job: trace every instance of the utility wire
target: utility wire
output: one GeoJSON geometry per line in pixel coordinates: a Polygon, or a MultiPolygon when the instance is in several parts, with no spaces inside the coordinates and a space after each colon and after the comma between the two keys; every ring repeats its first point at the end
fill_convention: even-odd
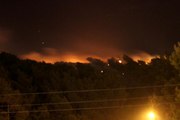
{"type": "MultiPolygon", "coordinates": [[[[10,107],[23,106],[34,106],[49,105],[57,105],[72,104],[76,104],[91,103],[95,103],[110,102],[118,102],[128,100],[132,100],[147,99],[151,97],[133,97],[131,98],[127,98],[113,99],[107,99],[93,100],[76,101],[64,102],[59,102],[55,103],[51,102],[47,103],[31,104],[15,104],[9,105],[10,107]]],[[[163,96],[154,96],[158,98],[163,97],[172,97],[175,95],[167,95],[163,96]]],[[[6,107],[4,106],[0,106],[0,108],[2,107],[6,107]]]]}
{"type": "MultiPolygon", "coordinates": [[[[46,112],[60,112],[73,111],[78,110],[76,111],[81,110],[96,110],[111,109],[121,109],[125,110],[122,108],[133,108],[140,107],[149,106],[149,104],[139,104],[135,105],[127,105],[115,106],[111,106],[95,107],[91,107],[75,108],[59,109],[43,110],[29,110],[31,111],[25,110],[16,111],[4,112],[0,112],[0,114],[4,114],[15,113],[31,113],[46,112]]],[[[180,103],[180,102],[163,102],[158,104],[159,105],[163,104],[176,103],[180,103]]]]}
{"type": "Polygon", "coordinates": [[[26,93],[18,93],[20,94],[14,93],[4,94],[0,94],[0,96],[15,96],[30,95],[40,95],[51,94],[55,94],[70,93],[80,93],[95,92],[104,92],[111,91],[126,90],[130,90],[141,89],[156,88],[169,87],[173,87],[180,86],[180,84],[172,84],[168,85],[162,85],[150,86],[146,86],[132,87],[116,88],[100,89],[94,89],[80,90],[64,91],[58,91],[46,92],[42,92],[26,93]]]}

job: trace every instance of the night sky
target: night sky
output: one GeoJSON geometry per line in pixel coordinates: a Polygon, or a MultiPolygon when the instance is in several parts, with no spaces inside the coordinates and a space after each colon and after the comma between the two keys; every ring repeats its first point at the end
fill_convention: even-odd
{"type": "Polygon", "coordinates": [[[116,0],[118,1],[112,0],[22,0],[17,2],[15,1],[2,0],[0,3],[0,50],[12,53],[23,58],[29,58],[42,61],[51,62],[63,60],[64,61],[74,61],[84,62],[88,56],[104,59],[111,57],[120,57],[124,54],[139,56],[143,58],[155,55],[170,53],[175,43],[180,40],[180,11],[179,2],[171,0],[116,0]]]}

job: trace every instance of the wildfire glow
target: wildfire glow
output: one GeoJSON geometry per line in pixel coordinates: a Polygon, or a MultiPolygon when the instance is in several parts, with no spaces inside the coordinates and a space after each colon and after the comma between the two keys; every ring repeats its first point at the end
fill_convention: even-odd
{"type": "MultiPolygon", "coordinates": [[[[87,63],[89,62],[85,59],[89,57],[90,57],[99,59],[105,62],[108,58],[115,57],[113,56],[105,55],[103,56],[102,54],[102,56],[90,54],[89,56],[89,54],[73,53],[59,53],[56,49],[50,48],[45,48],[44,50],[43,48],[43,53],[35,52],[31,52],[27,54],[21,55],[20,57],[24,59],[30,59],[42,62],[43,61],[47,63],[53,63],[61,61],[68,62],[72,62],[74,63],[79,62],[83,63],[87,63]]],[[[155,57],[156,56],[153,56],[143,52],[140,52],[142,53],[131,55],[129,56],[135,60],[135,61],[142,60],[146,62],[150,62],[151,59],[155,57]]],[[[122,64],[122,60],[119,58],[118,57],[118,61],[121,65],[122,64]]]]}
{"type": "Polygon", "coordinates": [[[147,63],[148,63],[152,60],[151,59],[158,57],[157,55],[151,55],[145,52],[141,52],[136,54],[130,55],[131,58],[134,58],[132,59],[136,61],[140,60],[145,61],[147,63]]]}
{"type": "Polygon", "coordinates": [[[30,53],[25,55],[22,55],[21,58],[26,59],[30,59],[42,62],[43,61],[47,62],[48,63],[53,63],[61,61],[70,62],[76,63],[75,62],[87,63],[87,60],[85,59],[81,56],[82,57],[78,56],[69,54],[70,55],[64,55],[60,56],[56,55],[43,55],[39,53],[35,52],[30,53]]]}

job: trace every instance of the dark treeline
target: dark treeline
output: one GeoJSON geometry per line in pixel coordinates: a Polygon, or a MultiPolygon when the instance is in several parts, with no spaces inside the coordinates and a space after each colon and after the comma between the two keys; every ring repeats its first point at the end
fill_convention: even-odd
{"type": "Polygon", "coordinates": [[[123,58],[123,63],[119,63],[117,59],[113,58],[109,59],[106,63],[98,59],[88,58],[89,63],[74,63],[58,62],[54,64],[49,64],[42,62],[38,62],[30,60],[22,60],[13,55],[3,52],[0,55],[0,119],[5,120],[9,119],[10,120],[118,120],[121,118],[125,120],[132,118],[133,115],[136,116],[140,110],[153,105],[159,110],[159,114],[166,118],[162,120],[178,120],[180,115],[179,110],[180,92],[177,85],[180,83],[179,72],[180,49],[178,45],[170,56],[165,56],[152,59],[150,63],[147,64],[143,61],[136,62],[131,58],[125,55],[123,58]],[[120,107],[119,109],[111,108],[112,107],[120,107]],[[105,109],[104,107],[110,107],[109,109],[105,109]]]}

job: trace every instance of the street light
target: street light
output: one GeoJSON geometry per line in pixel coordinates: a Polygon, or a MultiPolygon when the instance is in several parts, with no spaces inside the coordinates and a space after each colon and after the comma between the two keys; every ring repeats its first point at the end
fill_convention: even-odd
{"type": "Polygon", "coordinates": [[[151,120],[155,120],[156,118],[156,114],[152,111],[150,111],[147,115],[148,119],[151,120]]]}

